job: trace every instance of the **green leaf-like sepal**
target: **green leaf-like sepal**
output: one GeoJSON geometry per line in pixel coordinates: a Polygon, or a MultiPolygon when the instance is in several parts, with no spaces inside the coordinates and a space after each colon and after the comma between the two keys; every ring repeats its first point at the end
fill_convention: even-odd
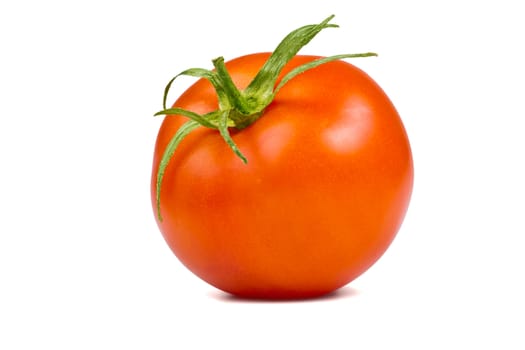
{"type": "Polygon", "coordinates": [[[331,15],[319,24],[313,25],[307,25],[297,29],[288,34],[280,43],[246,89],[245,92],[247,96],[254,97],[260,100],[265,108],[271,101],[274,87],[280,73],[284,67],[299,51],[303,47],[307,44],[322,30],[326,28],[335,28],[339,26],[329,23],[335,15],[331,15]]]}
{"type": "Polygon", "coordinates": [[[346,58],[368,57],[375,56],[378,54],[369,52],[371,53],[349,54],[343,54],[320,58],[309,62],[295,68],[286,74],[281,80],[277,86],[273,91],[272,95],[272,99],[283,86],[290,80],[300,74],[306,71],[314,68],[326,63],[346,58]]]}
{"type": "Polygon", "coordinates": [[[218,96],[219,102],[219,106],[222,108],[229,108],[229,105],[226,105],[228,100],[223,87],[216,72],[209,70],[201,68],[192,68],[184,71],[178,74],[169,81],[165,88],[163,96],[163,109],[166,110],[167,109],[166,104],[168,94],[171,87],[174,81],[179,77],[184,75],[189,76],[206,79],[213,85],[218,96]]]}
{"type": "Polygon", "coordinates": [[[247,163],[247,159],[246,158],[241,152],[237,146],[232,139],[228,129],[228,119],[229,121],[228,115],[228,111],[225,111],[220,114],[219,119],[218,128],[220,132],[221,135],[226,142],[232,150],[245,164],[247,163]]]}
{"type": "Polygon", "coordinates": [[[177,132],[168,144],[162,156],[159,166],[157,174],[156,185],[156,199],[157,215],[160,222],[162,219],[160,204],[160,197],[162,181],[168,164],[174,153],[180,143],[187,135],[201,125],[196,120],[190,120],[184,124],[179,128],[177,132]]]}
{"type": "Polygon", "coordinates": [[[197,113],[187,110],[180,108],[175,107],[160,111],[154,114],[154,116],[165,115],[181,115],[193,120],[197,122],[201,125],[210,128],[217,128],[216,124],[209,120],[208,121],[207,115],[201,115],[197,113]]]}

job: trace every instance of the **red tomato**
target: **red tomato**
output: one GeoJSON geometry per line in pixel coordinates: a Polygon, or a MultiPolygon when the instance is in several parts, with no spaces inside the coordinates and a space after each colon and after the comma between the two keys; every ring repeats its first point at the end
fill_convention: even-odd
{"type": "MultiPolygon", "coordinates": [[[[249,161],[246,165],[229,148],[216,130],[199,127],[182,141],[166,169],[160,195],[160,208],[163,218],[158,224],[166,242],[183,264],[203,280],[222,290],[239,296],[258,298],[307,298],[329,293],[345,285],[363,273],[383,254],[394,238],[402,222],[409,203],[413,182],[413,163],[408,138],[396,109],[380,87],[363,71],[344,61],[334,61],[302,73],[284,85],[258,121],[241,130],[231,130],[233,140],[249,161]]],[[[199,113],[206,113],[218,109],[216,93],[208,81],[201,79],[191,86],[173,105],[199,113]]],[[[235,59],[225,64],[235,84],[242,89],[250,82],[270,55],[264,52],[235,59]]],[[[179,116],[169,116],[163,121],[156,143],[151,187],[153,204],[155,209],[155,181],[161,157],[169,141],[187,118],[179,116]]],[[[311,56],[295,56],[285,67],[280,77],[295,67],[315,58],[311,56]]]]}

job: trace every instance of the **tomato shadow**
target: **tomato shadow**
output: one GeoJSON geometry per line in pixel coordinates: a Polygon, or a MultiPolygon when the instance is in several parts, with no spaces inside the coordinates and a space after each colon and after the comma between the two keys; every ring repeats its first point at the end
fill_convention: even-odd
{"type": "Polygon", "coordinates": [[[293,299],[273,299],[251,298],[247,298],[234,295],[218,290],[214,290],[208,293],[211,298],[222,302],[239,303],[290,303],[321,302],[338,300],[356,297],[359,293],[358,290],[350,286],[345,286],[333,292],[317,297],[293,299]]]}

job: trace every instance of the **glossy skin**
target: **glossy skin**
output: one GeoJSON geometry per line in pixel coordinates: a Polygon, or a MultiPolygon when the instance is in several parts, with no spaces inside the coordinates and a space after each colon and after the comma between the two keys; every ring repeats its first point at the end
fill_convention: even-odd
{"type": "MultiPolygon", "coordinates": [[[[158,225],[168,245],[184,265],[204,280],[222,290],[242,297],[259,298],[305,298],[323,295],[347,284],[368,269],[387,249],[400,227],[409,203],[413,182],[413,163],[408,139],[401,121],[393,105],[378,85],[362,71],[346,62],[335,61],[298,75],[284,86],[259,120],[241,131],[232,131],[232,138],[249,161],[246,165],[231,151],[217,131],[201,127],[184,139],[167,167],[161,190],[161,211],[164,219],[158,225]]],[[[175,106],[202,113],[217,109],[217,100],[213,89],[207,81],[199,80],[176,101],[175,106]]],[[[247,85],[268,57],[265,52],[238,58],[226,64],[235,84],[242,89],[247,85]]],[[[155,150],[151,189],[155,209],[155,180],[160,159],[167,143],[186,119],[178,116],[168,116],[160,128],[155,150]]],[[[285,68],[283,72],[314,58],[309,56],[296,56],[285,68]]]]}

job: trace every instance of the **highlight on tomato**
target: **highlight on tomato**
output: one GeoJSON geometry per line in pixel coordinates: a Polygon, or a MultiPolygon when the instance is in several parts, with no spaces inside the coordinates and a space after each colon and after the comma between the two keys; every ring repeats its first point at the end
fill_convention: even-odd
{"type": "Polygon", "coordinates": [[[378,84],[366,73],[343,59],[374,56],[374,53],[346,54],[327,57],[298,55],[299,50],[322,30],[335,27],[330,16],[319,24],[302,26],[288,34],[272,53],[254,53],[225,62],[222,57],[213,60],[213,69],[194,68],[185,70],[170,80],[164,91],[163,110],[155,114],[165,116],[159,131],[154,151],[151,190],[153,208],[158,227],[171,250],[186,267],[203,280],[223,291],[245,298],[282,299],[312,298],[332,292],[354,280],[372,266],[384,253],[398,232],[408,208],[413,185],[413,163],[409,141],[402,121],[392,102],[378,84]],[[181,95],[171,107],[167,107],[167,94],[178,76],[191,76],[199,79],[181,95]]]}

